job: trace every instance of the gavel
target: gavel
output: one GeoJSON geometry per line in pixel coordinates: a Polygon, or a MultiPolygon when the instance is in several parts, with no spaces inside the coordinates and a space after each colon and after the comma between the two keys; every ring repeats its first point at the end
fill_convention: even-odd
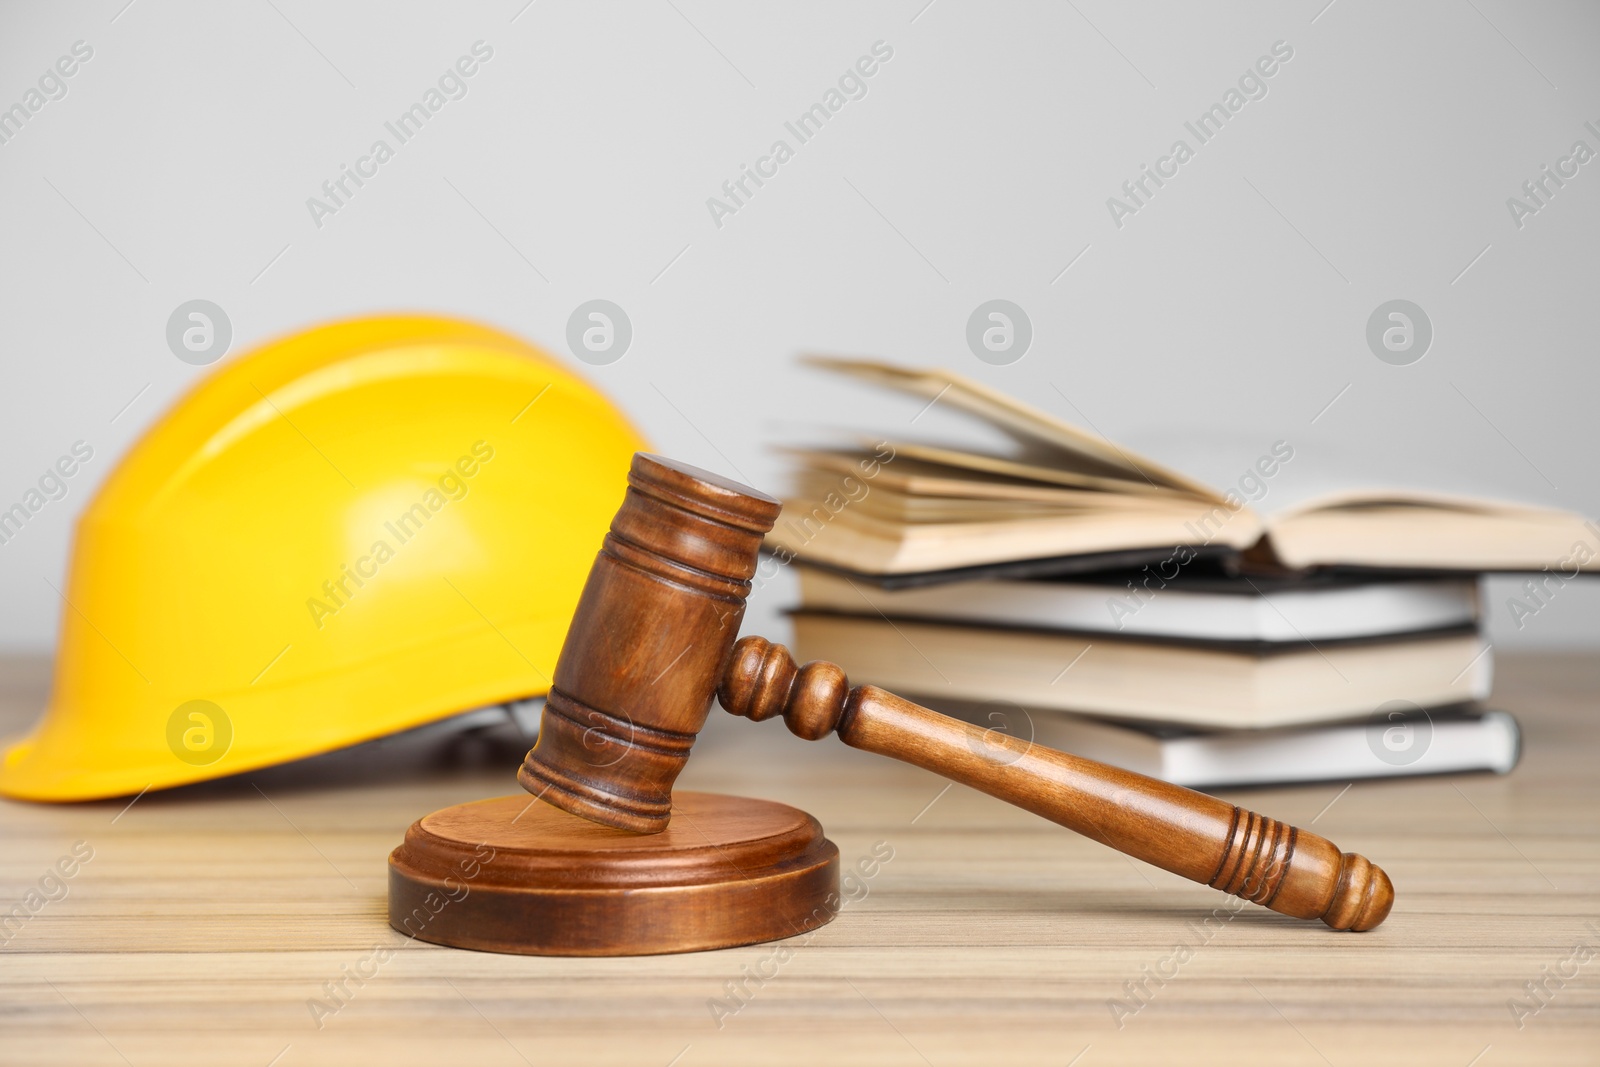
{"type": "Polygon", "coordinates": [[[1321,920],[1335,930],[1368,931],[1386,919],[1393,902],[1393,884],[1381,868],[1319,836],[1205,794],[980,728],[867,685],[851,687],[842,668],[823,661],[797,666],[786,647],[752,636],[736,640],[764,536],[780,515],[780,501],[714,473],[641,452],[633,457],[626,494],[587,581],[555,668],[538,739],[517,773],[523,788],[560,809],[607,826],[649,835],[666,829],[672,814],[672,789],[707,718],[713,696],[731,713],[758,721],[781,715],[796,736],[815,741],[835,731],[845,744],[913,764],[1006,801],[1155,866],[1293,917],[1321,920]]]}

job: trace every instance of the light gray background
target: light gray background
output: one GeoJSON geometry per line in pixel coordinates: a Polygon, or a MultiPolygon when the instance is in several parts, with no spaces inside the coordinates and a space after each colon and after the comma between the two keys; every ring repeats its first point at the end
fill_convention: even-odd
{"type": "MultiPolygon", "coordinates": [[[[222,4],[112,0],[0,6],[0,106],[10,106],[78,39],[95,55],[0,153],[1,506],[12,504],[75,439],[90,442],[96,457],[0,554],[0,644],[30,649],[53,644],[72,519],[130,442],[206,370],[174,359],[163,338],[169,313],[190,298],[215,300],[233,321],[231,359],[263,339],[325,319],[403,308],[481,318],[561,353],[570,312],[598,297],[627,309],[635,340],[616,364],[579,368],[628,411],[661,450],[766,486],[782,486],[783,462],[765,447],[823,425],[891,425],[917,412],[796,367],[794,353],[815,348],[953,367],[1221,482],[1283,438],[1298,450],[1272,491],[1286,495],[1323,480],[1448,484],[1600,514],[1600,472],[1593,459],[1600,160],[1590,163],[1519,230],[1505,201],[1600,124],[1600,7],[1590,3],[1416,2],[978,4],[967,0],[775,5],[680,0],[598,5],[556,0],[437,5],[248,0],[222,4]],[[480,38],[494,57],[336,216],[315,227],[305,203],[480,38]],[[1105,202],[1176,139],[1278,40],[1295,51],[1256,99],[1119,230],[1105,202]],[[738,214],[714,226],[705,200],[752,161],[880,39],[894,57],[738,214]],[[1437,332],[1426,358],[1405,368],[1379,362],[1363,339],[1369,313],[1394,297],[1419,303],[1437,332]],[[992,297],[1022,305],[1036,332],[1030,352],[1009,367],[980,363],[964,343],[968,314],[992,297]]],[[[1600,592],[1569,587],[1518,632],[1492,583],[1495,640],[1550,645],[1600,641],[1600,592]]],[[[784,580],[762,589],[753,620],[769,629],[793,590],[784,580]]]]}

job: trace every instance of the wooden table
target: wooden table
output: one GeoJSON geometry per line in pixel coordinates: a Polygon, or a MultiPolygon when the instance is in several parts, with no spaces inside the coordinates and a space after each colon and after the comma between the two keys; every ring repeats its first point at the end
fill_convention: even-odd
{"type": "MultiPolygon", "coordinates": [[[[294,1065],[315,1063],[737,1065],[789,1062],[866,1065],[987,1063],[1098,1064],[1593,1064],[1600,1061],[1600,661],[1592,655],[1504,656],[1496,698],[1525,724],[1525,759],[1510,777],[1471,776],[1239,792],[1233,800],[1318,831],[1384,865],[1398,886],[1395,913],[1377,932],[1352,936],[1248,906],[1236,914],[1222,897],[924,772],[715,712],[680,786],[778,798],[816,813],[849,862],[892,848],[893,858],[853,886],[859,898],[809,940],[682,956],[591,960],[493,956],[409,942],[385,925],[385,858],[413,819],[449,803],[515,791],[516,743],[382,744],[234,780],[121,801],[54,807],[0,801],[0,899],[9,910],[77,840],[94,849],[64,898],[45,906],[0,952],[0,1062],[294,1065]],[[1508,1003],[1546,978],[1545,1007],[1517,1023],[1508,1003]],[[1127,986],[1146,978],[1142,1007],[1127,986]]],[[[0,733],[25,727],[43,701],[49,667],[38,659],[0,664],[0,733]]]]}

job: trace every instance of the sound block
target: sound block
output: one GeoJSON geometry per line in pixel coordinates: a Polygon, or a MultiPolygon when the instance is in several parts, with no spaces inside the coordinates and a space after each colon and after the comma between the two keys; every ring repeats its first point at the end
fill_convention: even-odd
{"type": "Polygon", "coordinates": [[[839,852],[812,816],[777,802],[681,791],[673,796],[672,817],[664,832],[642,835],[589,822],[524,794],[472,802],[436,811],[413,824],[389,859],[389,922],[398,931],[432,943],[493,952],[566,956],[618,956],[687,952],[751,944],[804,934],[832,920],[838,908],[839,852]]]}

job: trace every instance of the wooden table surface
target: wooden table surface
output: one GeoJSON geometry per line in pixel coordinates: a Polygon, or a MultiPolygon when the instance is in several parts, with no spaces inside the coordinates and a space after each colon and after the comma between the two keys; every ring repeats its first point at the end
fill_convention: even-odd
{"type": "MultiPolygon", "coordinates": [[[[679,786],[777,798],[815,813],[848,862],[893,849],[836,921],[802,942],[653,958],[571,959],[494,956],[408,941],[385,925],[386,857],[411,821],[443,805],[515,791],[516,743],[488,739],[452,744],[385,743],[235,780],[116,801],[56,807],[0,801],[0,912],[9,910],[76,841],[94,850],[61,899],[48,904],[0,949],[0,1060],[6,1063],[295,1065],[322,1063],[618,1064],[689,1067],[711,1064],[1171,1064],[1600,1064],[1600,657],[1575,655],[1503,656],[1495,699],[1523,721],[1526,753],[1515,773],[1230,792],[1230,799],[1323,834],[1385,866],[1398,888],[1393,917],[1371,934],[1340,934],[1224,898],[928,773],[714,712],[679,786]],[[356,971],[373,977],[346,983],[341,1005],[324,987],[356,971]],[[749,998],[729,1000],[728,983],[743,982],[749,998]],[[1144,978],[1142,1007],[1125,987],[1144,978]],[[1530,1000],[1525,984],[1543,981],[1547,992],[1530,1000]],[[1529,1004],[1519,1027],[1510,1002],[1529,1004]]],[[[0,734],[23,729],[43,703],[49,664],[15,659],[0,664],[0,734]]]]}

